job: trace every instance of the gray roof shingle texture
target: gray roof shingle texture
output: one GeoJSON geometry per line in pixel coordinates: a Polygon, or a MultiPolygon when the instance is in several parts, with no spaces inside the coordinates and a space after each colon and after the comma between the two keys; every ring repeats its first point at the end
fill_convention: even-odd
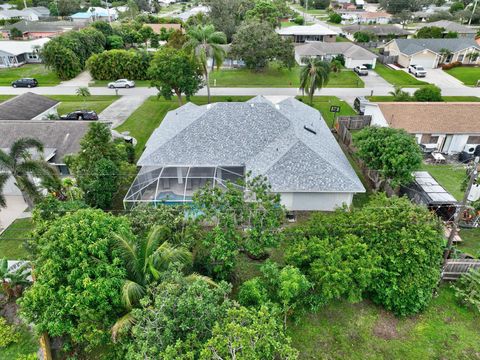
{"type": "Polygon", "coordinates": [[[55,156],[53,159],[54,163],[63,164],[65,155],[77,153],[80,149],[80,141],[86,133],[91,122],[87,121],[65,121],[59,120],[37,121],[6,121],[0,121],[0,148],[7,149],[18,139],[27,137],[37,139],[44,145],[45,151],[48,149],[55,149],[55,156]]]}
{"type": "Polygon", "coordinates": [[[364,188],[350,164],[318,111],[294,99],[290,98],[275,104],[260,96],[244,103],[218,103],[202,106],[188,104],[167,114],[162,123],[154,132],[147,143],[145,151],[138,162],[138,166],[245,166],[247,171],[251,171],[253,176],[262,174],[267,176],[274,190],[278,192],[365,192],[364,188]],[[306,131],[304,126],[314,129],[316,134],[306,131]]]}
{"type": "Polygon", "coordinates": [[[308,41],[303,44],[295,46],[295,52],[300,56],[315,56],[332,55],[343,54],[346,58],[350,58],[354,60],[372,60],[378,57],[378,56],[367,50],[359,46],[349,42],[334,42],[330,43],[328,42],[312,41],[310,42],[308,41]]]}
{"type": "Polygon", "coordinates": [[[404,54],[408,55],[412,55],[427,49],[439,54],[442,49],[447,49],[453,52],[460,51],[472,47],[474,47],[480,50],[480,48],[473,38],[472,39],[466,38],[455,38],[451,39],[395,39],[400,51],[404,54]]]}
{"type": "Polygon", "coordinates": [[[46,111],[60,102],[51,99],[47,97],[28,92],[21,95],[19,95],[0,104],[0,120],[30,120],[46,111]]]}

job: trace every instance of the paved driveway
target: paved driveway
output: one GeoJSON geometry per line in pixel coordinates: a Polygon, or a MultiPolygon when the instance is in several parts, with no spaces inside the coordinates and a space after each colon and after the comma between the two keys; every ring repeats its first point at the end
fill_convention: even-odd
{"type": "Polygon", "coordinates": [[[0,209],[0,234],[13,223],[16,219],[20,217],[23,212],[27,209],[27,205],[24,201],[22,196],[10,195],[5,195],[7,207],[0,209]]]}
{"type": "Polygon", "coordinates": [[[142,105],[144,101],[148,98],[148,95],[133,95],[129,96],[122,96],[121,98],[114,102],[103,111],[99,115],[99,120],[104,121],[111,122],[113,128],[120,126],[136,109],[142,105]]]}
{"type": "MultiPolygon", "coordinates": [[[[425,78],[417,78],[420,80],[426,81],[439,87],[443,89],[464,89],[465,85],[457,79],[440,69],[426,69],[427,74],[425,78]]],[[[402,69],[405,71],[408,73],[408,69],[402,69]]]]}

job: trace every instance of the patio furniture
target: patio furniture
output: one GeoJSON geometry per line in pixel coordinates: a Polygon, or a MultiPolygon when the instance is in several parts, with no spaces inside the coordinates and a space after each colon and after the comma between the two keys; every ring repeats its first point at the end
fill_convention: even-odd
{"type": "Polygon", "coordinates": [[[446,159],[445,158],[441,153],[437,152],[433,152],[432,155],[433,159],[434,157],[435,163],[445,163],[446,159]]]}

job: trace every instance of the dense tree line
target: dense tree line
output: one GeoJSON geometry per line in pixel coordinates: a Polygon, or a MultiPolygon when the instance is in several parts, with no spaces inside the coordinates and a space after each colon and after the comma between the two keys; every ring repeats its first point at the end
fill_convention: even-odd
{"type": "Polygon", "coordinates": [[[148,79],[147,73],[152,56],[145,51],[127,50],[109,50],[101,53],[92,55],[87,62],[87,66],[93,78],[99,80],[109,80],[113,79],[124,78],[140,80],[144,80],[148,79]]]}

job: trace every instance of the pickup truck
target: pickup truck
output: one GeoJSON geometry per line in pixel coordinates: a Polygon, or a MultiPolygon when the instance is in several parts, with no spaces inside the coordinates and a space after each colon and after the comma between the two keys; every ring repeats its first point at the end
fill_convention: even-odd
{"type": "Polygon", "coordinates": [[[413,74],[416,77],[424,77],[426,76],[426,72],[424,68],[422,66],[418,65],[410,65],[408,69],[409,73],[413,74]]]}
{"type": "Polygon", "coordinates": [[[355,72],[360,76],[367,76],[369,72],[368,73],[368,69],[364,66],[357,66],[354,68],[354,72],[355,72]]]}

